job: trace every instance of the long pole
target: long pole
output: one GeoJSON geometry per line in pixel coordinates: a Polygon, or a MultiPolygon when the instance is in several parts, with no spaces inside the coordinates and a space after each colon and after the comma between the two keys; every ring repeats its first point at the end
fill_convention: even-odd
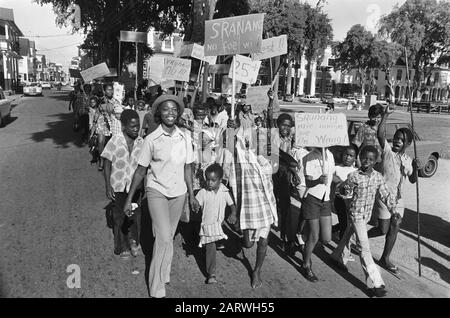
{"type": "Polygon", "coordinates": [[[232,63],[232,86],[231,107],[231,117],[234,121],[235,115],[235,93],[236,95],[235,88],[235,82],[236,84],[235,76],[236,78],[235,70],[235,65],[236,55],[234,55],[232,63]]]}
{"type": "Polygon", "coordinates": [[[138,42],[135,42],[136,46],[136,69],[135,86],[135,93],[134,96],[136,101],[137,99],[138,82],[138,71],[139,73],[138,68],[138,42]]]}
{"type": "Polygon", "coordinates": [[[118,76],[120,76],[121,68],[121,60],[120,62],[121,56],[121,42],[119,38],[119,46],[118,61],[118,67],[117,72],[118,76]]]}
{"type": "MultiPolygon", "coordinates": [[[[417,221],[417,233],[418,255],[418,267],[419,277],[421,277],[421,254],[420,231],[420,215],[419,202],[420,204],[419,197],[419,185],[418,172],[415,168],[414,171],[416,182],[416,187],[417,221]]],[[[411,88],[410,81],[409,72],[408,57],[406,47],[404,47],[406,64],[407,72],[408,85],[409,101],[409,105],[411,121],[411,126],[414,133],[415,131],[414,124],[414,120],[412,108],[411,88]]],[[[417,161],[417,154],[416,141],[413,137],[414,156],[417,161]]]]}

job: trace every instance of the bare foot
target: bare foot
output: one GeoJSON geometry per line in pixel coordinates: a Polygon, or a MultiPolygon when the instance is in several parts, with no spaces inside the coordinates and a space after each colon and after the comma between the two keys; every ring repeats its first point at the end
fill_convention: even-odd
{"type": "Polygon", "coordinates": [[[259,271],[254,271],[252,275],[252,280],[251,287],[255,289],[256,288],[258,288],[262,286],[262,280],[261,280],[259,271]]]}

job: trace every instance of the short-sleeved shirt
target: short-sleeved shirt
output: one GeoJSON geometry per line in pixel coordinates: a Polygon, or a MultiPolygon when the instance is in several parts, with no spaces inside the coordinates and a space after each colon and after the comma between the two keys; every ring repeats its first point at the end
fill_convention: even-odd
{"type": "Polygon", "coordinates": [[[147,187],[155,189],[167,197],[177,197],[186,193],[187,189],[184,177],[184,166],[193,162],[193,147],[191,137],[176,127],[171,134],[163,130],[161,124],[156,130],[147,136],[144,140],[142,150],[138,162],[138,164],[144,167],[149,167],[147,178],[147,187]]]}
{"type": "Polygon", "coordinates": [[[112,161],[110,181],[115,192],[129,192],[133,175],[138,165],[138,160],[144,140],[140,137],[136,138],[133,144],[133,148],[130,155],[126,141],[123,133],[113,136],[106,145],[101,155],[101,157],[112,161]]]}
{"type": "Polygon", "coordinates": [[[393,152],[392,149],[387,140],[385,140],[384,148],[382,154],[382,160],[379,171],[383,176],[389,189],[389,191],[399,199],[401,198],[401,191],[402,185],[406,177],[411,175],[413,171],[411,158],[407,154],[403,153],[402,154],[393,152]]]}
{"type": "Polygon", "coordinates": [[[323,160],[323,154],[316,151],[312,151],[303,157],[303,164],[305,177],[310,176],[315,180],[324,174],[328,176],[328,184],[318,184],[315,186],[307,189],[307,193],[304,195],[310,194],[320,200],[326,201],[330,201],[330,194],[332,179],[333,175],[335,171],[335,165],[334,158],[332,154],[329,150],[326,150],[326,160],[323,160]],[[322,169],[322,165],[325,167],[322,169]]]}
{"type": "Polygon", "coordinates": [[[395,198],[390,193],[383,177],[379,172],[373,170],[371,174],[368,174],[360,170],[358,170],[351,173],[348,177],[348,182],[355,185],[353,189],[352,198],[350,206],[350,214],[353,219],[358,220],[369,220],[372,212],[377,191],[379,191],[380,196],[384,202],[388,203],[388,206],[393,207],[395,204],[395,198]]]}
{"type": "Polygon", "coordinates": [[[379,143],[377,136],[377,129],[365,123],[358,129],[358,130],[352,142],[353,143],[361,149],[363,147],[369,145],[375,146],[378,151],[379,155],[377,161],[377,162],[381,161],[381,157],[382,149],[379,143]]]}

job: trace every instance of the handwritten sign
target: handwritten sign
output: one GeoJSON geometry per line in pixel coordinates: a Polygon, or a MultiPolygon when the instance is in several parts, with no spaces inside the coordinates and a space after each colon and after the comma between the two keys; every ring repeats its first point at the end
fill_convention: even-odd
{"type": "MultiPolygon", "coordinates": [[[[246,104],[251,105],[252,112],[255,114],[259,114],[268,109],[269,99],[267,93],[271,87],[270,85],[265,85],[263,86],[252,86],[248,87],[246,95],[246,104]]],[[[275,112],[279,109],[279,102],[277,97],[275,93],[274,100],[272,107],[275,112]]]]}
{"type": "Polygon", "coordinates": [[[171,57],[164,57],[164,68],[162,77],[166,80],[170,80],[189,81],[189,77],[191,68],[191,60],[171,57]]]}
{"type": "MultiPolygon", "coordinates": [[[[261,65],[261,61],[252,61],[251,58],[240,55],[235,55],[232,63],[235,63],[235,68],[236,80],[248,84],[253,84],[256,82],[259,71],[261,65]]],[[[228,75],[231,79],[233,71],[232,69],[233,65],[232,65],[228,75]]]]}
{"type": "Polygon", "coordinates": [[[120,31],[120,41],[123,42],[132,42],[147,43],[147,33],[145,32],[124,31],[120,31]]]}
{"type": "Polygon", "coordinates": [[[105,62],[103,62],[83,71],[81,71],[81,75],[84,81],[84,82],[88,83],[97,78],[99,78],[110,74],[110,71],[105,62]]]}
{"type": "Polygon", "coordinates": [[[204,46],[194,43],[192,44],[186,44],[181,46],[178,51],[174,52],[174,56],[177,57],[192,57],[206,62],[209,64],[215,64],[217,59],[217,56],[205,56],[204,53],[204,46]]]}
{"type": "Polygon", "coordinates": [[[295,113],[295,127],[296,131],[295,140],[297,146],[308,147],[329,147],[338,145],[342,145],[344,146],[349,145],[349,140],[347,130],[347,124],[346,115],[342,113],[336,114],[331,114],[327,113],[323,114],[317,113],[295,113]]]}
{"type": "Polygon", "coordinates": [[[273,57],[287,54],[287,35],[282,35],[280,36],[262,40],[261,53],[252,53],[252,61],[257,61],[273,57]]]}
{"type": "Polygon", "coordinates": [[[220,19],[209,20],[205,21],[205,56],[252,53],[261,52],[262,35],[264,14],[252,14],[220,19]]]}

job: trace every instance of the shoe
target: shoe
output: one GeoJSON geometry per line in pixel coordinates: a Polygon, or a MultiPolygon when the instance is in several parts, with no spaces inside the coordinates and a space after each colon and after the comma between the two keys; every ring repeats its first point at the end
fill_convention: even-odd
{"type": "Polygon", "coordinates": [[[130,251],[123,251],[123,252],[119,254],[120,258],[125,259],[129,259],[131,255],[130,251]]]}
{"type": "Polygon", "coordinates": [[[370,289],[370,293],[372,297],[375,297],[380,298],[386,296],[387,292],[385,289],[385,286],[380,286],[382,287],[375,287],[370,289]]]}
{"type": "Polygon", "coordinates": [[[313,282],[317,282],[318,280],[317,276],[315,275],[309,267],[301,267],[301,272],[302,274],[308,281],[313,282]]]}
{"type": "Polygon", "coordinates": [[[216,279],[215,275],[210,275],[207,280],[207,284],[213,284],[217,283],[217,279],[216,279]]]}
{"type": "Polygon", "coordinates": [[[379,262],[379,263],[381,267],[382,267],[388,271],[394,274],[398,274],[399,268],[393,264],[392,263],[388,264],[386,262],[382,261],[379,262]]]}
{"type": "Polygon", "coordinates": [[[347,272],[348,272],[348,270],[347,266],[339,261],[332,257],[330,257],[330,260],[333,265],[342,271],[347,272]]]}
{"type": "Polygon", "coordinates": [[[140,249],[140,247],[141,246],[137,245],[136,241],[132,240],[131,240],[130,244],[131,248],[131,254],[133,257],[137,257],[137,254],[138,256],[140,249]]]}

